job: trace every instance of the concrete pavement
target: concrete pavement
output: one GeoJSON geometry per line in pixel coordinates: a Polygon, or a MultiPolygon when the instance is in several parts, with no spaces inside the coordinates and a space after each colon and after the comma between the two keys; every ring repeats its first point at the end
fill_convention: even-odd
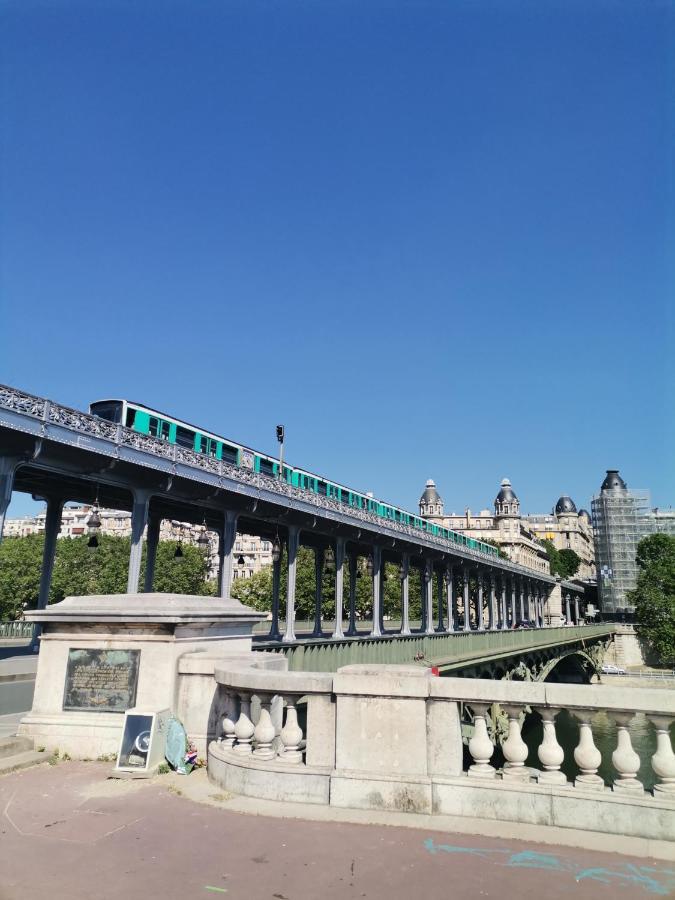
{"type": "Polygon", "coordinates": [[[61,762],[53,766],[44,765],[0,778],[1,836],[0,899],[5,900],[120,898],[131,900],[225,897],[249,900],[336,900],[340,898],[386,898],[392,900],[497,897],[596,900],[599,892],[610,898],[619,888],[622,899],[674,896],[675,864],[604,852],[547,846],[535,841],[517,841],[509,824],[493,823],[502,837],[460,835],[431,829],[278,818],[233,811],[231,798],[209,784],[203,771],[184,778],[170,774],[147,781],[108,780],[112,764],[61,762]],[[201,796],[205,802],[190,801],[185,795],[201,796]]]}

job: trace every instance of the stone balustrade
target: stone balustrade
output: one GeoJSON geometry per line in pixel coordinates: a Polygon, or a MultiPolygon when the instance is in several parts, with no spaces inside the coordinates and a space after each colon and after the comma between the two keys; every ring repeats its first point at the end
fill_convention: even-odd
{"type": "Polygon", "coordinates": [[[433,677],[429,669],[415,666],[352,665],[331,674],[279,671],[280,658],[256,652],[251,660],[216,667],[222,727],[220,738],[210,743],[208,763],[210,779],[232,792],[260,798],[328,804],[334,806],[459,815],[588,829],[660,840],[675,840],[675,759],[668,729],[675,718],[675,697],[671,692],[638,688],[627,690],[605,685],[575,685],[433,677]],[[636,713],[644,713],[654,728],[657,746],[650,763],[658,780],[652,792],[645,790],[638,777],[640,761],[631,744],[629,725],[636,713]],[[611,756],[614,778],[607,784],[598,773],[602,758],[594,742],[592,717],[603,709],[617,724],[617,744],[611,756]],[[564,708],[578,721],[578,741],[573,753],[577,775],[570,781],[563,772],[564,752],[556,737],[556,717],[564,708]],[[538,766],[528,765],[528,749],[520,733],[525,713],[535,709],[542,718],[543,736],[537,751],[538,766]],[[503,736],[499,748],[495,730],[503,736]]]}

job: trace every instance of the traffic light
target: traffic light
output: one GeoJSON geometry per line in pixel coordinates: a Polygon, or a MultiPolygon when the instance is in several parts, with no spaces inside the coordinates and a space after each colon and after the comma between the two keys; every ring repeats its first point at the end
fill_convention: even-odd
{"type": "Polygon", "coordinates": [[[279,443],[283,443],[284,439],[284,426],[282,425],[277,425],[276,427],[276,431],[277,439],[279,443]]]}

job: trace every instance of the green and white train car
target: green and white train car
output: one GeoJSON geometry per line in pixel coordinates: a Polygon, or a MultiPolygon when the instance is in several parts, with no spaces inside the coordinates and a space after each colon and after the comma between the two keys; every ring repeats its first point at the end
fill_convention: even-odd
{"type": "MultiPolygon", "coordinates": [[[[274,478],[279,478],[279,460],[271,457],[142,405],[128,400],[102,400],[90,404],[90,413],[133,430],[237,466],[244,467],[274,478]]],[[[443,527],[406,511],[303,470],[283,464],[283,480],[298,488],[326,496],[350,507],[366,510],[388,520],[407,525],[450,541],[497,557],[499,553],[496,547],[443,527]]]]}

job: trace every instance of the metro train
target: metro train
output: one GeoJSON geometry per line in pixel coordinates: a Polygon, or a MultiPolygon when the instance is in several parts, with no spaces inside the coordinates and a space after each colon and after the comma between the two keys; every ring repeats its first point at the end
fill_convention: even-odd
{"type": "MultiPolygon", "coordinates": [[[[237,466],[247,468],[273,478],[279,478],[279,460],[135,402],[117,399],[95,401],[89,405],[91,414],[133,430],[237,466]]],[[[296,467],[283,463],[282,478],[290,485],[328,497],[350,507],[365,510],[387,520],[394,521],[496,557],[500,554],[496,547],[443,527],[399,508],[296,467]]]]}

